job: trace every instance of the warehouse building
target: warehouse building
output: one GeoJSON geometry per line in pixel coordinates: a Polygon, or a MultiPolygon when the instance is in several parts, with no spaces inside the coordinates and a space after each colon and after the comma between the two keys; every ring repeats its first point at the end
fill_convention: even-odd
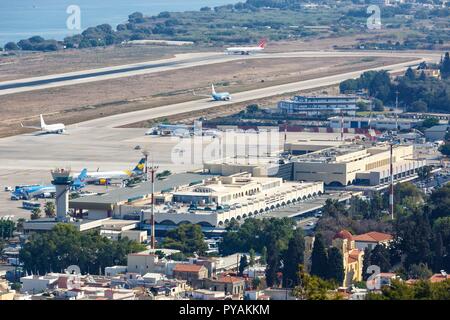
{"type": "Polygon", "coordinates": [[[337,129],[343,128],[348,129],[366,129],[389,130],[410,130],[418,125],[423,121],[418,119],[410,119],[379,117],[340,117],[336,116],[336,117],[329,118],[330,128],[337,129]]]}

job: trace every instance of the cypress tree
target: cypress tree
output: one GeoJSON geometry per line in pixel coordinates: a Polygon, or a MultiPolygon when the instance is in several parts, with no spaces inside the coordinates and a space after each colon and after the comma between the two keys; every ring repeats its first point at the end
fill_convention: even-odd
{"type": "Polygon", "coordinates": [[[362,274],[363,278],[365,281],[369,278],[370,274],[367,273],[368,268],[372,265],[371,260],[371,251],[367,246],[364,251],[363,266],[362,274]]]}
{"type": "Polygon", "coordinates": [[[304,252],[305,248],[304,235],[301,229],[297,229],[294,234],[294,235],[290,240],[288,244],[288,248],[284,256],[283,261],[283,286],[287,288],[288,287],[299,286],[299,276],[298,278],[299,265],[304,264],[304,252]]]}
{"type": "Polygon", "coordinates": [[[239,267],[239,275],[241,275],[241,277],[243,273],[248,266],[249,264],[248,265],[248,260],[246,255],[243,255],[240,260],[239,267]]]}
{"type": "Polygon", "coordinates": [[[341,286],[344,280],[344,276],[343,257],[339,249],[333,247],[328,250],[328,279],[336,281],[341,286]]]}
{"type": "Polygon", "coordinates": [[[325,247],[324,240],[321,234],[318,234],[315,239],[313,248],[311,256],[311,274],[319,277],[323,279],[327,279],[328,264],[328,260],[327,253],[325,247]]]}
{"type": "Polygon", "coordinates": [[[383,245],[380,244],[376,246],[375,247],[371,253],[371,263],[380,267],[382,273],[383,272],[387,272],[390,270],[391,266],[390,259],[390,255],[388,249],[383,245]]]}
{"type": "Polygon", "coordinates": [[[271,241],[269,246],[267,250],[267,265],[265,273],[266,279],[266,283],[268,287],[272,287],[276,284],[277,274],[280,264],[279,250],[276,241],[271,241]]]}

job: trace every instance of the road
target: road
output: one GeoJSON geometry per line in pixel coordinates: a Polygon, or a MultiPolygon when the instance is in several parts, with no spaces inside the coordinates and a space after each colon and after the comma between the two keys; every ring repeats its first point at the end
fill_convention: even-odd
{"type": "Polygon", "coordinates": [[[109,67],[86,70],[74,72],[21,79],[0,82],[0,96],[11,94],[73,85],[140,75],[152,73],[176,70],[246,59],[271,59],[294,58],[343,57],[379,57],[416,58],[425,59],[429,61],[439,61],[441,55],[433,53],[386,52],[368,52],[364,51],[350,52],[326,51],[303,51],[301,52],[277,53],[267,53],[249,56],[226,55],[222,53],[212,52],[183,54],[177,55],[173,58],[109,67]]]}

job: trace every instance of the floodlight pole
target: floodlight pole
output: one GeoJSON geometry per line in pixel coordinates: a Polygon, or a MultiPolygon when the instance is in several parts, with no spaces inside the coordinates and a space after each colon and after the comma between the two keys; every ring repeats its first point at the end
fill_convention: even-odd
{"type": "Polygon", "coordinates": [[[392,140],[390,143],[390,186],[389,205],[390,209],[391,219],[394,220],[394,181],[393,162],[393,148],[394,144],[392,140]]]}
{"type": "Polygon", "coordinates": [[[154,196],[155,188],[155,173],[158,167],[156,166],[149,167],[151,179],[151,248],[156,250],[155,231],[155,223],[154,210],[155,200],[154,196]]]}

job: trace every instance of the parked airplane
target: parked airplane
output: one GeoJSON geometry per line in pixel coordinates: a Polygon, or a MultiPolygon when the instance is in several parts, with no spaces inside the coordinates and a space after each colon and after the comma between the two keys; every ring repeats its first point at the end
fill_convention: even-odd
{"type": "Polygon", "coordinates": [[[65,125],[61,123],[49,125],[46,124],[43,118],[42,113],[40,116],[40,127],[28,126],[24,126],[21,122],[21,127],[26,128],[35,129],[39,130],[43,133],[54,134],[61,134],[65,132],[65,125]]]}
{"type": "Polygon", "coordinates": [[[104,185],[110,184],[112,180],[118,180],[122,181],[141,176],[145,173],[145,167],[146,161],[143,157],[132,171],[128,170],[117,171],[105,172],[87,172],[86,182],[104,185]]]}
{"type": "Polygon", "coordinates": [[[264,50],[267,43],[268,42],[264,39],[263,39],[259,42],[258,46],[240,47],[231,47],[226,49],[226,53],[231,54],[249,55],[252,53],[260,52],[264,50]]]}
{"type": "MultiPolygon", "coordinates": [[[[53,197],[56,192],[56,189],[54,185],[31,185],[27,186],[17,186],[11,194],[11,200],[18,200],[23,199],[28,200],[32,198],[37,198],[41,197],[45,198],[49,198],[53,197]]],[[[70,191],[76,191],[80,190],[85,187],[85,185],[87,174],[87,169],[84,169],[73,182],[70,187],[70,191]]]]}

